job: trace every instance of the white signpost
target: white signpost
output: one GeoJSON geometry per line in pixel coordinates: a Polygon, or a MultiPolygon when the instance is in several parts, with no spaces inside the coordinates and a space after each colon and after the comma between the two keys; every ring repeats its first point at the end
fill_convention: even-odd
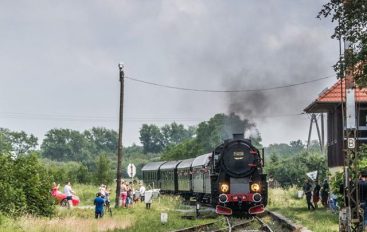
{"type": "Polygon", "coordinates": [[[136,166],[134,164],[130,163],[127,168],[127,173],[132,180],[133,180],[133,178],[136,174],[136,166]]]}
{"type": "Polygon", "coordinates": [[[317,177],[317,171],[313,171],[313,172],[306,173],[306,174],[311,180],[315,181],[317,177]]]}
{"type": "Polygon", "coordinates": [[[350,149],[354,149],[355,147],[355,139],[353,138],[348,138],[348,148],[350,149]]]}

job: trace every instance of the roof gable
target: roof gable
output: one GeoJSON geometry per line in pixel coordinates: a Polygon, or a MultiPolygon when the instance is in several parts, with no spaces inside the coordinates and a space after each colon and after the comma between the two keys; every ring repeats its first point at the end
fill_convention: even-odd
{"type": "MultiPolygon", "coordinates": [[[[342,98],[344,103],[345,99],[345,89],[346,85],[350,85],[351,81],[351,78],[345,78],[342,80],[337,80],[339,81],[332,86],[332,87],[321,93],[319,97],[316,100],[316,102],[324,102],[328,103],[331,102],[340,103],[342,98]]],[[[367,102],[367,88],[356,88],[356,101],[359,102],[367,102]]]]}
{"type": "MultiPolygon", "coordinates": [[[[345,90],[346,86],[349,87],[352,83],[352,79],[351,75],[350,75],[343,79],[340,79],[331,87],[325,90],[321,93],[317,99],[303,110],[307,113],[318,113],[327,112],[335,106],[336,104],[340,104],[341,102],[345,102],[345,90]]],[[[367,87],[361,88],[355,88],[356,102],[363,103],[367,103],[367,87]]]]}

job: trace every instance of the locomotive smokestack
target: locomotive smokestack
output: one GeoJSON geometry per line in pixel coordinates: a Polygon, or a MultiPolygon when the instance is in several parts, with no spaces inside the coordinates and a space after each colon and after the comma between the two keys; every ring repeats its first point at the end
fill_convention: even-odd
{"type": "Polygon", "coordinates": [[[237,133],[233,134],[233,139],[244,139],[244,134],[242,133],[237,133]]]}

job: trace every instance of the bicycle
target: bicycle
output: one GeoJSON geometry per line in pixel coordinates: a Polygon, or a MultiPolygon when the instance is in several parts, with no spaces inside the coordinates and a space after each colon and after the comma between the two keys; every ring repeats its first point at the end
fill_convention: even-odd
{"type": "Polygon", "coordinates": [[[104,206],[105,210],[104,211],[105,213],[109,213],[109,214],[112,218],[112,209],[110,204],[110,200],[107,199],[105,202],[104,206]]]}

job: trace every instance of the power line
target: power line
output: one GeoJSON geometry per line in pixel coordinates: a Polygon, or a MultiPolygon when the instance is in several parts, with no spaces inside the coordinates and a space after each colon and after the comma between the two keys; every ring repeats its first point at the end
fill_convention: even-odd
{"type": "MultiPolygon", "coordinates": [[[[0,112],[0,118],[18,119],[35,120],[61,121],[70,121],[93,122],[115,122],[119,119],[117,117],[109,116],[104,116],[72,115],[50,114],[42,114],[24,113],[4,112],[0,112]]],[[[126,117],[123,121],[132,122],[165,122],[170,121],[193,122],[201,122],[208,120],[203,118],[198,117],[194,118],[178,117],[126,117]]],[[[249,118],[258,119],[274,118],[285,117],[294,117],[304,115],[303,113],[299,113],[295,114],[291,114],[271,115],[257,115],[249,118]]]]}
{"type": "Polygon", "coordinates": [[[272,87],[256,89],[228,90],[213,90],[205,89],[189,88],[174,86],[163,84],[152,82],[130,77],[124,77],[129,80],[155,86],[167,88],[172,89],[187,91],[199,92],[220,93],[234,93],[245,92],[266,91],[280,89],[292,87],[311,83],[319,81],[333,77],[335,77],[335,75],[330,75],[332,76],[328,76],[303,82],[285,85],[272,87]]]}

